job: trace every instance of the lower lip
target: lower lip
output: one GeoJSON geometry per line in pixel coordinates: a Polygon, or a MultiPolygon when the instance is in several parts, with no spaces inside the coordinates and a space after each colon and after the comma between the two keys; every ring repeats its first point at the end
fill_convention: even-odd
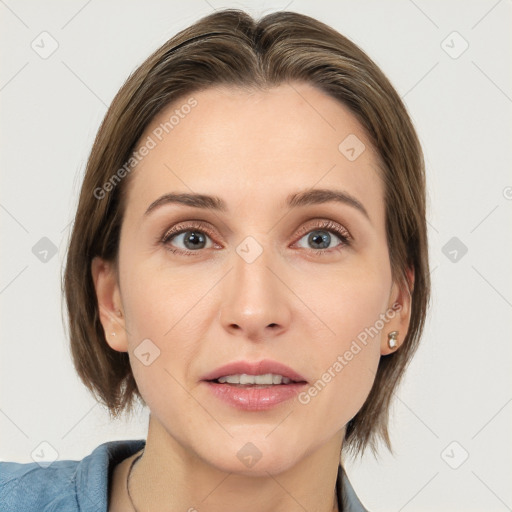
{"type": "Polygon", "coordinates": [[[242,410],[253,411],[258,411],[267,410],[283,402],[293,399],[307,384],[303,383],[272,385],[263,387],[249,386],[245,387],[209,381],[204,381],[214,395],[234,407],[242,410]]]}

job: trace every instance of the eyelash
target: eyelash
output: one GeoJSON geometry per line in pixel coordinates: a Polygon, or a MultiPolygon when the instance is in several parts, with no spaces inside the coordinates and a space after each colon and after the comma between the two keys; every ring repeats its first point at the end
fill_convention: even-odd
{"type": "MultiPolygon", "coordinates": [[[[344,228],[332,221],[323,220],[325,221],[317,221],[316,225],[302,227],[297,234],[298,237],[297,242],[305,235],[313,231],[325,231],[335,234],[342,242],[334,248],[328,249],[304,249],[316,256],[320,256],[349,247],[352,242],[352,238],[349,232],[344,228]]],[[[199,221],[179,224],[166,231],[162,238],[158,240],[170,252],[186,256],[197,256],[201,251],[201,249],[194,251],[179,249],[171,247],[168,243],[171,239],[183,233],[190,231],[207,235],[210,239],[214,238],[213,233],[206,223],[199,221]]]]}

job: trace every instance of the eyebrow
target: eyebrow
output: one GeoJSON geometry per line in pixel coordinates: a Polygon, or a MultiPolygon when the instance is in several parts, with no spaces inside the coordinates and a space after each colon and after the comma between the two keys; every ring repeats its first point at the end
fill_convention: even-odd
{"type": "MultiPolygon", "coordinates": [[[[308,189],[300,192],[293,193],[287,196],[285,204],[288,208],[294,208],[331,202],[341,203],[352,207],[360,212],[370,221],[367,211],[360,201],[348,193],[344,191],[329,189],[308,189]]],[[[167,193],[151,203],[147,209],[144,215],[147,215],[156,209],[167,204],[180,204],[196,208],[221,212],[227,212],[228,208],[226,202],[218,196],[214,196],[192,193],[167,193]]]]}

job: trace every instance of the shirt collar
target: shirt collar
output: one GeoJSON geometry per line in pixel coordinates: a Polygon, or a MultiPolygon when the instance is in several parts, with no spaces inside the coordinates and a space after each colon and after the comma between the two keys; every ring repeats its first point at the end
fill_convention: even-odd
{"type": "Polygon", "coordinates": [[[360,501],[353,488],[341,463],[338,467],[338,474],[336,482],[336,488],[337,492],[338,504],[341,504],[341,512],[368,512],[367,510],[360,501]]]}

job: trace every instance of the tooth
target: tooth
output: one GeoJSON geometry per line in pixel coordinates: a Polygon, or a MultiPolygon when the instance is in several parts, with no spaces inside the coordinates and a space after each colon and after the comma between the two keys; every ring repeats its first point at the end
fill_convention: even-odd
{"type": "Polygon", "coordinates": [[[258,384],[264,385],[279,384],[279,382],[275,382],[275,380],[273,380],[277,377],[270,374],[265,374],[263,375],[259,375],[255,376],[255,383],[258,384]]]}
{"type": "Polygon", "coordinates": [[[225,377],[226,381],[225,382],[233,384],[239,384],[240,382],[240,376],[238,375],[230,375],[225,377]]]}
{"type": "Polygon", "coordinates": [[[282,380],[282,376],[280,375],[273,374],[272,377],[272,382],[274,385],[281,384],[282,380]]]}
{"type": "Polygon", "coordinates": [[[287,384],[291,382],[292,381],[288,378],[284,377],[282,377],[282,382],[283,384],[287,384]]]}
{"type": "Polygon", "coordinates": [[[243,385],[244,384],[254,384],[254,376],[246,374],[241,374],[240,377],[239,383],[243,385]]]}

